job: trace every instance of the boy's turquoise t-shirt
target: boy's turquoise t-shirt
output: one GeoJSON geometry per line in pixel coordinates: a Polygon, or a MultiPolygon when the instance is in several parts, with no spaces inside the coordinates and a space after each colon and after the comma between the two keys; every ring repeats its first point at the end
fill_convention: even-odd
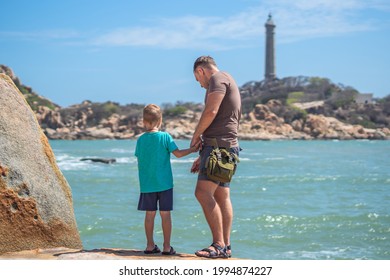
{"type": "Polygon", "coordinates": [[[171,153],[178,148],[170,134],[159,131],[157,132],[145,133],[138,138],[136,146],[135,155],[138,160],[138,167],[140,187],[141,193],[159,192],[173,188],[173,178],[170,157],[171,153]]]}

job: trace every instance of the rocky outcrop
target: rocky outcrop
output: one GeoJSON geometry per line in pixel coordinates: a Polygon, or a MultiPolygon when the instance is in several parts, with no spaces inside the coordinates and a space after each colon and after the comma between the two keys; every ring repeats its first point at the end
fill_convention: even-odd
{"type": "Polygon", "coordinates": [[[20,80],[15,74],[12,69],[4,65],[0,64],[0,74],[4,74],[11,78],[11,79],[19,90],[20,90],[32,109],[36,111],[39,106],[44,106],[52,109],[53,110],[57,108],[59,108],[59,106],[46,98],[37,94],[37,93],[33,91],[32,87],[22,84],[20,80]]]}
{"type": "Polygon", "coordinates": [[[0,74],[0,253],[43,248],[63,247],[74,248],[81,248],[82,246],[74,215],[71,190],[65,178],[58,167],[51,148],[46,137],[43,133],[34,114],[18,89],[8,75],[0,74]]]}
{"type": "Polygon", "coordinates": [[[100,139],[130,139],[143,132],[143,127],[141,118],[142,114],[139,111],[139,107],[144,108],[140,105],[133,105],[137,110],[128,109],[121,113],[110,113],[110,109],[120,109],[121,107],[112,102],[100,103],[93,103],[85,101],[81,104],[72,106],[67,108],[57,109],[53,111],[46,107],[40,106],[37,111],[37,118],[44,132],[49,139],[81,140],[100,139]]]}
{"type": "MultiPolygon", "coordinates": [[[[271,86],[256,82],[247,83],[239,89],[242,97],[243,113],[239,135],[240,139],[260,140],[289,139],[390,139],[390,113],[389,109],[390,97],[379,104],[342,106],[335,110],[332,106],[336,101],[323,98],[335,91],[340,98],[351,93],[351,89],[347,87],[339,87],[331,83],[328,79],[304,77],[290,77],[277,81],[271,86]],[[267,102],[264,104],[256,104],[260,102],[267,102]]],[[[4,73],[10,77],[22,92],[35,113],[38,121],[46,136],[50,139],[76,140],[105,139],[135,139],[143,132],[142,111],[144,105],[136,104],[120,105],[114,102],[96,103],[87,101],[65,108],[61,108],[48,100],[34,93],[30,87],[24,86],[10,68],[0,64],[0,73],[4,73]]],[[[201,114],[202,104],[192,104],[188,107],[180,105],[173,108],[167,107],[164,114],[162,129],[168,132],[176,139],[191,139],[201,114]]]]}
{"type": "MultiPolygon", "coordinates": [[[[359,125],[351,125],[342,122],[333,117],[329,117],[319,114],[308,114],[303,118],[299,118],[289,122],[277,113],[284,108],[280,102],[276,100],[271,100],[266,104],[259,104],[255,106],[254,110],[243,116],[240,124],[239,135],[239,139],[250,140],[255,140],[298,139],[302,140],[321,139],[338,139],[342,140],[363,139],[378,139],[382,140],[390,138],[390,130],[387,128],[369,129],[359,125]]],[[[77,119],[71,124],[63,124],[61,121],[61,115],[57,112],[41,108],[39,112],[47,112],[45,113],[39,113],[37,116],[45,133],[49,139],[60,139],[71,140],[82,139],[86,140],[93,139],[134,139],[144,131],[143,128],[141,114],[132,122],[126,121],[128,116],[122,115],[114,114],[107,118],[103,118],[97,126],[89,126],[86,122],[81,119],[77,119]]],[[[175,117],[164,118],[163,122],[162,129],[168,132],[176,139],[191,139],[193,133],[200,117],[201,113],[188,110],[186,112],[175,117]]],[[[94,116],[94,111],[90,109],[91,116],[94,116]]]]}
{"type": "Polygon", "coordinates": [[[182,114],[175,118],[167,118],[164,122],[163,128],[175,138],[178,139],[191,139],[194,132],[199,119],[200,119],[201,113],[188,110],[182,114]]]}
{"type": "Polygon", "coordinates": [[[344,123],[332,117],[326,117],[323,115],[308,114],[305,118],[295,120],[290,123],[286,123],[286,121],[275,113],[281,108],[282,104],[276,100],[271,100],[266,104],[258,104],[253,111],[249,113],[247,117],[241,122],[239,138],[249,140],[263,140],[286,139],[301,139],[305,140],[316,139],[338,139],[342,140],[365,139],[377,139],[381,140],[390,139],[390,131],[388,128],[376,129],[371,129],[365,128],[360,125],[352,125],[344,123]]]}

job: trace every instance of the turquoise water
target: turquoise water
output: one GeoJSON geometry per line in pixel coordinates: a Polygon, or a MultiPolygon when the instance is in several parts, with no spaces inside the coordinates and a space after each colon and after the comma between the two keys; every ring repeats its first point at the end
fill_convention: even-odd
{"type": "MultiPolygon", "coordinates": [[[[234,215],[232,238],[233,256],[240,258],[280,260],[289,259],[390,259],[390,141],[242,141],[241,162],[231,187],[234,215]]],[[[136,210],[139,193],[136,160],[134,156],[135,141],[100,140],[96,141],[50,141],[58,163],[72,189],[75,213],[83,245],[85,249],[107,248],[145,249],[145,242],[143,223],[144,213],[136,210]],[[79,161],[83,157],[108,157],[117,159],[117,163],[111,165],[79,161]]],[[[196,178],[189,170],[196,154],[180,159],[172,158],[175,185],[174,200],[172,244],[178,252],[191,253],[208,245],[212,239],[201,209],[193,195],[196,178]]],[[[156,217],[155,238],[158,245],[162,247],[162,234],[159,217],[156,217]]],[[[189,141],[177,140],[179,148],[187,148],[189,141]]]]}

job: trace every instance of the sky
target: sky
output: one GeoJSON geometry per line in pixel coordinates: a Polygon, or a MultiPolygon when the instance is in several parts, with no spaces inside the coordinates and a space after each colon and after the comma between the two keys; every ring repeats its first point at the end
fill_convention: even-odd
{"type": "Polygon", "coordinates": [[[251,81],[264,80],[265,44],[265,23],[270,12],[276,26],[275,30],[276,74],[278,78],[300,75],[329,78],[332,82],[352,87],[362,93],[372,93],[378,98],[390,95],[390,0],[225,0],[166,0],[162,1],[152,0],[115,0],[111,1],[87,0],[56,1],[52,0],[0,0],[0,63],[12,68],[23,84],[31,86],[35,92],[64,107],[88,100],[95,102],[113,101],[122,104],[158,104],[182,102],[204,102],[204,91],[193,77],[193,63],[200,55],[211,55],[217,62],[219,69],[231,73],[239,86],[251,81]]]}

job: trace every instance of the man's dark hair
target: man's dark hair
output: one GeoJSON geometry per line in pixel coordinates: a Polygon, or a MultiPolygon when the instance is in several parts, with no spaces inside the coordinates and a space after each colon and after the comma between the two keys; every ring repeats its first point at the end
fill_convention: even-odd
{"type": "Polygon", "coordinates": [[[216,66],[217,66],[215,61],[214,60],[211,56],[202,56],[198,58],[197,58],[195,62],[194,61],[194,66],[193,71],[195,71],[198,66],[204,67],[206,68],[210,68],[211,65],[216,66]]]}

